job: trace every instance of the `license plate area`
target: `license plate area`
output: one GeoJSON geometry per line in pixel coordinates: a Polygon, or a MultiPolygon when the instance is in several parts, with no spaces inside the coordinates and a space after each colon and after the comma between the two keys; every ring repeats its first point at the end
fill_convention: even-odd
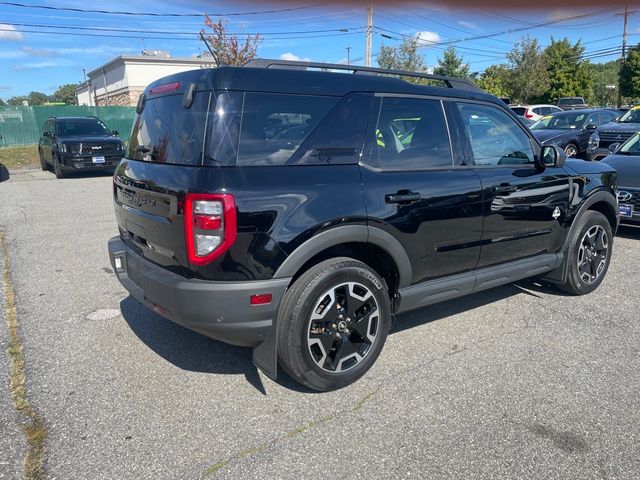
{"type": "Polygon", "coordinates": [[[633,205],[629,204],[619,204],[619,208],[620,216],[626,218],[631,218],[633,215],[633,205]]]}
{"type": "Polygon", "coordinates": [[[105,157],[103,156],[96,156],[92,157],[92,163],[95,164],[104,164],[105,162],[105,157]]]}

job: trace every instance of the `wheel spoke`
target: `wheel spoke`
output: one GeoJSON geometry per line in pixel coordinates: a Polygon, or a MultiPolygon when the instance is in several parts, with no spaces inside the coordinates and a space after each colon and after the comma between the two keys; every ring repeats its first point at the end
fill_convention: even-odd
{"type": "Polygon", "coordinates": [[[335,371],[338,368],[340,361],[356,352],[354,345],[349,341],[347,335],[342,335],[338,341],[336,345],[334,353],[330,355],[331,359],[330,366],[331,364],[331,369],[335,371]]]}

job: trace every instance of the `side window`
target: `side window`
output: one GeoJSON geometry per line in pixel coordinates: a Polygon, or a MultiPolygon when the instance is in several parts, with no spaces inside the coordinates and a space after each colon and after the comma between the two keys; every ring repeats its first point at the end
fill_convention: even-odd
{"type": "Polygon", "coordinates": [[[600,124],[598,121],[598,115],[595,113],[594,113],[590,115],[584,124],[585,126],[591,124],[599,125],[600,124]]]}
{"type": "Polygon", "coordinates": [[[51,132],[52,130],[52,121],[50,120],[46,120],[43,126],[43,133],[46,132],[51,132]]]}
{"type": "Polygon", "coordinates": [[[613,113],[603,112],[599,112],[598,115],[598,121],[597,125],[599,126],[613,121],[613,119],[617,116],[613,113]]]}
{"type": "Polygon", "coordinates": [[[530,139],[522,129],[506,114],[496,107],[484,105],[465,103],[458,103],[458,107],[471,147],[474,159],[474,165],[481,166],[493,166],[534,164],[534,157],[530,139]]]}
{"type": "Polygon", "coordinates": [[[309,134],[336,104],[338,99],[333,97],[319,96],[256,93],[246,93],[243,106],[237,162],[238,166],[282,165],[287,162],[309,134]]]}
{"type": "Polygon", "coordinates": [[[437,100],[426,99],[386,97],[382,99],[375,131],[375,144],[369,164],[377,168],[392,170],[411,170],[448,167],[452,167],[452,158],[449,137],[441,102],[437,100]]]}

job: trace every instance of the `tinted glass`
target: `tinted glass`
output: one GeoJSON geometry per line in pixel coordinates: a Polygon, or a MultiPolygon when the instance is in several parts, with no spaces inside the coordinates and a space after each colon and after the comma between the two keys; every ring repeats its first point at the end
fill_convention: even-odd
{"type": "Polygon", "coordinates": [[[205,155],[204,164],[211,166],[226,166],[235,165],[236,159],[242,109],[242,105],[244,94],[239,92],[220,93],[216,98],[215,105],[211,105],[209,116],[210,133],[208,135],[208,147],[205,155]]]}
{"type": "Polygon", "coordinates": [[[620,149],[616,152],[617,154],[640,155],[640,134],[636,134],[627,141],[627,142],[622,145],[620,149]]]}
{"type": "Polygon", "coordinates": [[[375,132],[376,143],[372,158],[370,162],[374,167],[393,170],[402,170],[447,167],[452,167],[452,161],[449,138],[441,103],[436,100],[409,98],[383,98],[381,105],[375,132]]]}
{"type": "Polygon", "coordinates": [[[598,115],[598,125],[603,125],[603,124],[611,122],[616,118],[617,114],[613,112],[599,112],[598,115]]]}
{"type": "Polygon", "coordinates": [[[183,95],[172,95],[155,98],[147,98],[143,111],[136,119],[131,135],[127,157],[157,163],[166,163],[188,165],[201,165],[205,126],[210,96],[210,92],[196,92],[191,107],[187,109],[182,104],[183,95]]]}
{"type": "Polygon", "coordinates": [[[586,118],[586,113],[575,113],[563,112],[549,117],[545,117],[543,122],[537,123],[532,129],[538,130],[543,129],[561,129],[565,130],[582,128],[582,126],[586,118]]]}
{"type": "Polygon", "coordinates": [[[516,115],[520,116],[524,116],[525,112],[526,114],[527,108],[525,107],[512,107],[511,109],[516,115]]]}
{"type": "Polygon", "coordinates": [[[72,120],[58,120],[56,123],[56,135],[59,137],[79,136],[98,135],[112,135],[104,123],[96,119],[74,119],[72,120]]]}
{"type": "Polygon", "coordinates": [[[530,139],[518,125],[505,113],[494,107],[482,105],[458,103],[458,108],[465,126],[472,150],[475,165],[484,166],[514,165],[529,164],[534,162],[534,158],[530,139]]]}
{"type": "Polygon", "coordinates": [[[585,126],[591,124],[599,125],[598,124],[598,114],[596,113],[594,113],[590,115],[589,116],[584,123],[585,126]]]}
{"type": "Polygon", "coordinates": [[[254,93],[245,93],[237,160],[237,166],[282,165],[287,162],[309,134],[336,104],[339,99],[332,97],[254,93]]]}

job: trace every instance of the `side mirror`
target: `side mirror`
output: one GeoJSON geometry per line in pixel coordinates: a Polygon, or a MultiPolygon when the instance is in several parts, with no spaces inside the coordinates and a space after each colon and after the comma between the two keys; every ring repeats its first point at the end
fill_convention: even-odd
{"type": "Polygon", "coordinates": [[[114,130],[113,129],[112,134],[115,136],[119,135],[119,131],[118,130],[114,130]]]}
{"type": "Polygon", "coordinates": [[[613,154],[617,152],[621,145],[620,143],[613,143],[615,144],[611,144],[608,148],[608,152],[611,154],[613,154]]]}
{"type": "Polygon", "coordinates": [[[10,177],[9,172],[6,166],[0,163],[0,182],[3,182],[9,180],[10,177]]]}
{"type": "Polygon", "coordinates": [[[597,125],[593,124],[588,124],[583,128],[588,131],[592,131],[597,129],[597,125]]]}
{"type": "Polygon", "coordinates": [[[51,132],[47,131],[45,131],[44,133],[43,131],[43,136],[46,137],[51,138],[52,136],[51,132]]]}
{"type": "Polygon", "coordinates": [[[556,146],[544,146],[542,150],[542,162],[541,162],[544,167],[551,167],[560,168],[564,166],[566,161],[566,156],[563,150],[556,146]]]}

